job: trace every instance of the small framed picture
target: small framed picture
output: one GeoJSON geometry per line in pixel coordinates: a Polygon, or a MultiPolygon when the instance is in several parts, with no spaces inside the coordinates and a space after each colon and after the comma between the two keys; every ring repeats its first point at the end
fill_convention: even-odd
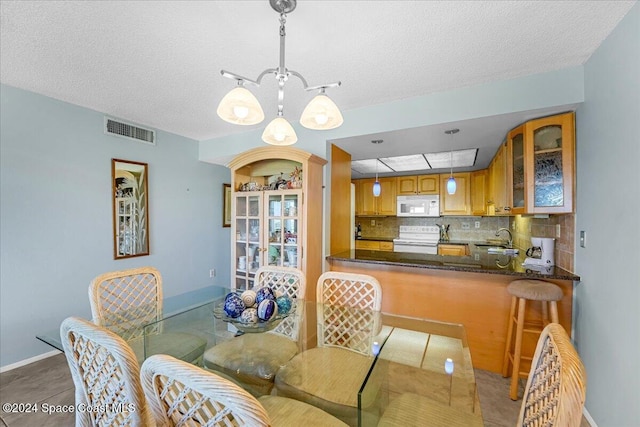
{"type": "Polygon", "coordinates": [[[222,227],[231,227],[231,188],[230,184],[223,184],[223,222],[222,227]]]}

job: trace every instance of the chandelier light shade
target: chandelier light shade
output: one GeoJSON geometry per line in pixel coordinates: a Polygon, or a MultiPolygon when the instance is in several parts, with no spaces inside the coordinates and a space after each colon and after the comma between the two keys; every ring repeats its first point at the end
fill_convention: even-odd
{"type": "Polygon", "coordinates": [[[284,87],[287,80],[293,76],[301,80],[305,91],[319,91],[318,95],[309,102],[302,114],[300,120],[301,125],[307,128],[317,130],[327,130],[339,127],[343,122],[342,114],[336,105],[325,93],[326,88],[340,87],[341,81],[310,87],[304,77],[296,71],[287,69],[285,65],[285,32],[286,14],[294,10],[297,4],[297,0],[269,0],[271,7],[280,14],[280,51],[278,67],[266,69],[254,80],[221,69],[222,76],[238,81],[238,86],[226,95],[221,101],[217,110],[218,116],[228,122],[241,125],[250,125],[260,123],[264,118],[264,113],[260,104],[253,94],[243,86],[248,85],[260,86],[263,77],[268,74],[274,74],[278,83],[278,93],[277,102],[278,108],[277,117],[267,125],[262,135],[263,141],[269,144],[278,145],[292,145],[298,140],[292,125],[284,117],[284,87]]]}
{"type": "MultiPolygon", "coordinates": [[[[452,151],[450,151],[450,176],[447,182],[447,192],[450,196],[451,195],[455,194],[457,187],[456,181],[455,180],[452,174],[453,158],[452,151]]],[[[452,136],[452,141],[453,139],[453,135],[459,132],[459,129],[453,129],[445,131],[445,133],[452,136]]]]}
{"type": "Polygon", "coordinates": [[[282,146],[295,144],[298,139],[294,129],[288,121],[282,117],[276,117],[266,127],[262,135],[262,140],[267,143],[273,145],[280,145],[282,146]]]}
{"type": "Polygon", "coordinates": [[[317,130],[327,130],[339,127],[343,122],[343,118],[341,113],[337,106],[329,97],[322,93],[321,93],[311,100],[304,110],[301,117],[300,122],[306,128],[317,130]]]}
{"type": "MultiPolygon", "coordinates": [[[[375,181],[373,185],[373,196],[375,197],[379,197],[381,193],[381,187],[380,183],[378,179],[378,165],[379,159],[376,159],[376,174],[375,181]]],[[[382,140],[375,140],[371,143],[378,144],[379,144],[383,142],[382,140]]]]}
{"type": "Polygon", "coordinates": [[[260,104],[254,95],[247,89],[241,86],[238,86],[225,95],[218,105],[217,112],[218,116],[227,122],[240,125],[251,125],[261,123],[264,119],[264,113],[260,104]]]}

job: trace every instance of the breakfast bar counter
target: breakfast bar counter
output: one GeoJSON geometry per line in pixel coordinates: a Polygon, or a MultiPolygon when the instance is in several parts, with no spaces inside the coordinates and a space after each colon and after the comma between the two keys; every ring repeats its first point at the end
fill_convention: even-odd
{"type": "MultiPolygon", "coordinates": [[[[449,256],[396,252],[353,250],[330,255],[326,258],[330,270],[367,274],[377,278],[382,287],[382,311],[396,314],[464,324],[466,330],[474,367],[500,373],[506,340],[511,297],[506,288],[511,281],[519,279],[532,279],[543,280],[557,284],[563,291],[563,298],[558,302],[559,320],[571,336],[572,329],[573,301],[573,288],[581,280],[579,276],[557,267],[539,271],[523,267],[524,254],[508,255],[489,253],[487,249],[469,245],[469,256],[449,256]]],[[[537,335],[526,333],[523,342],[523,353],[532,353],[537,342],[537,335]]],[[[541,318],[541,308],[535,303],[527,307],[527,321],[536,322],[541,318]]]]}

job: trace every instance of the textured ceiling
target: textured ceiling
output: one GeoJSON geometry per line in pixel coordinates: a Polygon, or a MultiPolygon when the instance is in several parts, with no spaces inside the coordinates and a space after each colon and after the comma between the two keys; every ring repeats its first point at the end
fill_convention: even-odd
{"type": "MultiPolygon", "coordinates": [[[[271,9],[268,1],[1,1],[0,6],[0,82],[198,140],[203,140],[248,130],[222,121],[215,113],[218,102],[235,84],[219,75],[222,68],[255,79],[263,69],[278,67],[278,14],[271,9]]],[[[340,80],[343,86],[328,93],[343,111],[359,107],[476,84],[566,68],[583,64],[634,4],[630,1],[299,1],[296,10],[287,17],[286,67],[301,73],[311,86],[340,80]]],[[[285,116],[296,121],[310,96],[296,79],[290,79],[285,88],[285,116]]],[[[266,77],[261,88],[252,89],[262,104],[267,118],[276,116],[276,80],[266,77]]]]}

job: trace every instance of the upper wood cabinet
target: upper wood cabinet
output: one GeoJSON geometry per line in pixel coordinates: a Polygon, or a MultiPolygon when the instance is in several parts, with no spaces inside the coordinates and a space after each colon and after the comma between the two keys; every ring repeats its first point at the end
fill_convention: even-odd
{"type": "Polygon", "coordinates": [[[488,206],[487,201],[488,197],[489,177],[488,179],[489,174],[487,168],[482,170],[471,172],[471,211],[472,215],[486,215],[488,206]]]}
{"type": "Polygon", "coordinates": [[[507,192],[507,144],[503,143],[499,148],[495,156],[490,165],[488,172],[489,173],[488,210],[488,215],[502,215],[510,213],[510,206],[508,201],[507,192]]]}
{"type": "Polygon", "coordinates": [[[463,173],[454,173],[453,176],[456,182],[456,192],[452,195],[448,194],[446,187],[450,174],[440,174],[440,207],[441,215],[471,215],[470,185],[471,177],[471,173],[467,172],[463,173]]]}
{"type": "Polygon", "coordinates": [[[396,198],[397,194],[396,189],[396,177],[378,178],[381,186],[381,193],[379,197],[373,197],[373,186],[375,179],[371,178],[354,180],[356,199],[356,203],[355,212],[356,216],[378,215],[391,216],[395,216],[397,208],[396,198]]]}
{"type": "Polygon", "coordinates": [[[439,174],[433,174],[431,175],[405,176],[397,177],[397,195],[431,194],[439,194],[439,174]]]}
{"type": "Polygon", "coordinates": [[[575,138],[574,113],[570,112],[529,121],[509,132],[507,136],[508,156],[507,168],[508,190],[508,204],[511,208],[511,214],[570,213],[574,208],[573,203],[575,171],[575,138]]]}

